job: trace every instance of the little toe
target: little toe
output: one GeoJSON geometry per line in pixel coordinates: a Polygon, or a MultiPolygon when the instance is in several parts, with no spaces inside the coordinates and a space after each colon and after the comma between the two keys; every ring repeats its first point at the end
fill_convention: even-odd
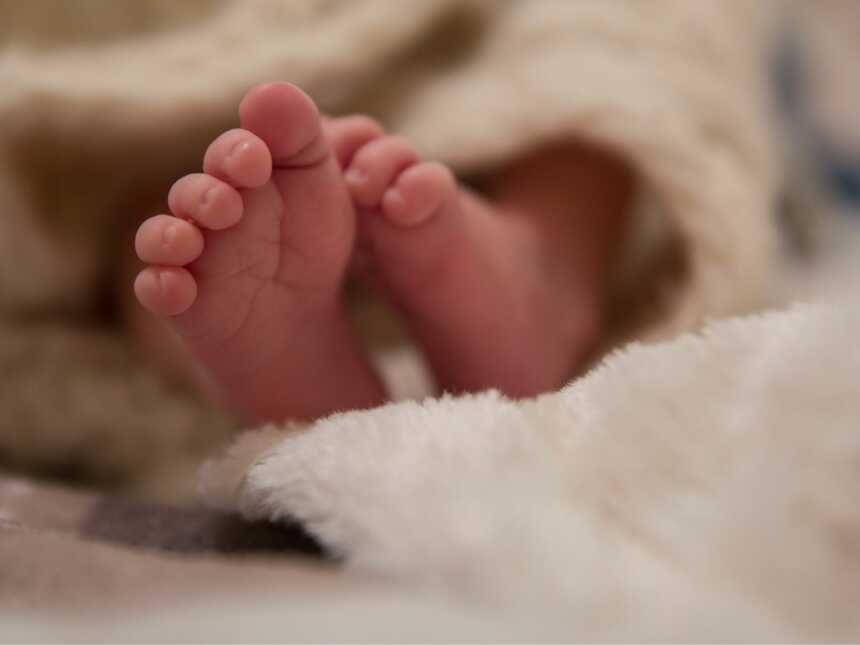
{"type": "Polygon", "coordinates": [[[374,208],[378,206],[385,191],[401,172],[418,160],[418,155],[407,141],[401,137],[387,136],[372,141],[357,151],[344,176],[355,204],[367,208],[374,208]]]}
{"type": "Polygon", "coordinates": [[[370,142],[383,136],[384,131],[381,125],[371,117],[363,115],[351,115],[327,120],[324,125],[326,135],[341,168],[345,169],[349,165],[357,151],[370,142]]]}
{"type": "Polygon", "coordinates": [[[209,175],[198,173],[185,176],[173,184],[168,196],[168,204],[175,217],[192,220],[203,228],[214,230],[226,229],[238,223],[243,215],[243,200],[238,191],[228,184],[209,175]]]}
{"type": "Polygon", "coordinates": [[[198,228],[187,221],[166,215],[157,215],[146,220],[138,229],[135,240],[135,248],[138,256],[143,262],[171,266],[182,266],[191,262],[198,258],[202,253],[204,246],[203,236],[198,228]]]}
{"type": "Polygon", "coordinates": [[[414,226],[425,222],[444,205],[456,199],[458,189],[456,181],[450,170],[442,164],[435,162],[424,162],[411,167],[401,173],[393,186],[386,191],[383,197],[381,210],[386,219],[394,224],[402,226],[414,226]]]}
{"type": "Polygon", "coordinates": [[[178,267],[171,267],[149,266],[139,273],[134,284],[134,290],[139,302],[152,313],[159,316],[175,316],[183,313],[191,307],[197,296],[197,285],[193,277],[186,269],[178,267]]]}
{"type": "Polygon", "coordinates": [[[225,132],[213,141],[205,153],[203,165],[204,172],[239,188],[254,188],[262,186],[270,179],[272,168],[272,157],[267,145],[256,135],[244,129],[235,129],[225,132]]]}

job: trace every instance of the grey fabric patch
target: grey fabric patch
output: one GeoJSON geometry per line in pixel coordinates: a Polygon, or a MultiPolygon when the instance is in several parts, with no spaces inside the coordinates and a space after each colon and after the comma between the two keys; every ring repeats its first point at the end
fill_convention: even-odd
{"type": "Polygon", "coordinates": [[[82,522],[80,536],[87,538],[137,548],[146,548],[183,553],[213,552],[227,554],[278,553],[320,556],[323,552],[319,544],[298,525],[275,525],[263,522],[248,523],[235,515],[203,508],[180,508],[156,505],[119,497],[105,497],[97,502],[82,522]]]}

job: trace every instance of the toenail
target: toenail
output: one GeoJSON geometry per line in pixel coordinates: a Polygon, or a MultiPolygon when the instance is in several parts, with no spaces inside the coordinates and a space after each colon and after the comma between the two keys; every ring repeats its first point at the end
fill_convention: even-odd
{"type": "Polygon", "coordinates": [[[230,150],[227,156],[231,158],[237,155],[241,155],[250,150],[251,146],[248,141],[240,141],[233,146],[230,150]]]}
{"type": "Polygon", "coordinates": [[[210,186],[201,195],[199,204],[202,209],[205,209],[209,204],[213,196],[213,192],[217,186],[210,186]]]}
{"type": "Polygon", "coordinates": [[[356,167],[352,167],[345,173],[345,177],[348,182],[354,183],[358,183],[362,182],[366,179],[367,175],[365,171],[361,169],[356,167]]]}
{"type": "Polygon", "coordinates": [[[159,271],[156,278],[159,290],[161,294],[167,294],[168,289],[167,285],[167,281],[164,272],[159,271]]]}
{"type": "Polygon", "coordinates": [[[402,211],[406,204],[406,201],[401,192],[397,188],[393,188],[385,192],[383,198],[383,202],[387,208],[393,208],[398,211],[402,211]]]}
{"type": "Polygon", "coordinates": [[[162,231],[162,240],[164,245],[168,246],[172,244],[175,240],[178,234],[178,230],[176,225],[169,225],[162,231]]]}

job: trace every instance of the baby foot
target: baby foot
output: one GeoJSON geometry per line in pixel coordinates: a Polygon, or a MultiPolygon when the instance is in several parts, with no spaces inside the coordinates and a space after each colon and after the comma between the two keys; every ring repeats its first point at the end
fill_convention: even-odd
{"type": "Polygon", "coordinates": [[[558,218],[529,216],[501,210],[459,186],[448,168],[438,163],[423,162],[403,138],[373,134],[363,124],[364,136],[357,135],[358,125],[343,122],[330,125],[334,139],[352,142],[335,146],[359,217],[359,257],[363,271],[404,313],[408,324],[425,353],[442,389],[455,392],[496,388],[511,396],[530,396],[562,386],[598,335],[599,301],[577,288],[576,266],[566,260],[571,250],[558,242],[569,236],[558,218]]]}
{"type": "Polygon", "coordinates": [[[244,97],[239,110],[242,127],[220,135],[206,150],[202,174],[187,175],[176,182],[167,197],[172,215],[156,215],[143,223],[136,236],[137,255],[148,265],[136,279],[135,290],[140,303],[154,314],[171,318],[172,325],[210,374],[220,394],[250,422],[298,418],[312,418],[340,410],[368,407],[383,402],[382,387],[363,356],[341,309],[339,294],[355,239],[355,213],[336,159],[323,132],[317,107],[302,91],[284,82],[256,86],[244,97]]]}

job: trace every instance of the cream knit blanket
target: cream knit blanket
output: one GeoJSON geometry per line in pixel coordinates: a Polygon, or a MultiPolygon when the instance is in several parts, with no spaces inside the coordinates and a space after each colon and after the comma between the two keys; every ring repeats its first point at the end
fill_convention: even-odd
{"type": "Polygon", "coordinates": [[[234,122],[237,100],[253,82],[283,78],[303,86],[330,114],[366,110],[414,141],[422,153],[449,163],[462,172],[479,173],[544,141],[578,136],[614,148],[636,168],[643,191],[636,230],[618,274],[615,302],[617,337],[662,338],[699,325],[707,318],[745,311],[761,302],[771,260],[771,218],[777,179],[769,137],[763,68],[769,22],[761,3],[732,2],[527,0],[522,2],[420,0],[403,5],[386,0],[275,2],[131,2],[26,3],[4,0],[0,1],[0,210],[0,458],[19,467],[71,471],[102,481],[116,481],[151,494],[177,495],[197,461],[230,432],[222,419],[143,364],[106,312],[128,292],[125,282],[117,295],[118,268],[129,244],[127,233],[141,217],[151,214],[173,178],[196,167],[208,139],[234,122]]]}

